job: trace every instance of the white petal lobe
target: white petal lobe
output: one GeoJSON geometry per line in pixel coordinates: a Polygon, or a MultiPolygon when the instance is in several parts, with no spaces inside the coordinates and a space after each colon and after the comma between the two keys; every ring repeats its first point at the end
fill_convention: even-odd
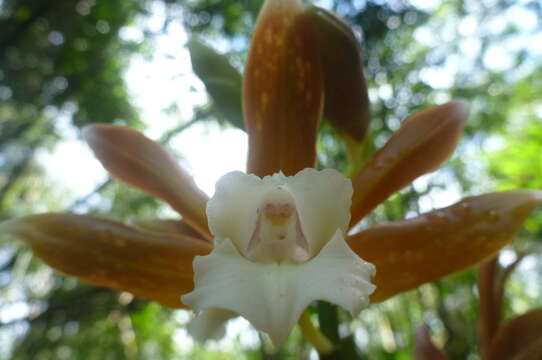
{"type": "Polygon", "coordinates": [[[230,311],[219,309],[211,309],[209,310],[205,310],[201,312],[187,325],[187,329],[190,335],[198,342],[203,343],[208,340],[220,340],[225,334],[225,323],[232,318],[237,316],[236,314],[230,311]]]}
{"type": "Polygon", "coordinates": [[[257,176],[236,171],[226,174],[217,182],[214,196],[208,201],[207,208],[207,214],[210,231],[214,235],[216,240],[227,238],[231,240],[240,251],[245,256],[257,219],[257,210],[264,196],[276,186],[282,182],[286,177],[281,174],[277,174],[272,177],[267,177],[268,181],[264,181],[257,176]]]}
{"type": "Polygon", "coordinates": [[[286,179],[286,188],[289,189],[295,199],[302,226],[311,246],[310,252],[314,257],[320,250],[333,236],[338,228],[346,233],[350,219],[350,211],[353,189],[351,181],[337,171],[332,169],[317,170],[309,168],[301,171],[294,176],[286,179]]]}
{"type": "Polygon", "coordinates": [[[370,282],[375,273],[374,266],[358,257],[347,245],[339,229],[332,238],[314,258],[303,264],[276,263],[264,264],[252,262],[243,257],[228,238],[217,242],[217,246],[209,255],[197,257],[194,261],[195,281],[195,291],[182,297],[182,301],[197,312],[210,309],[220,309],[232,311],[246,318],[258,329],[269,334],[275,344],[283,343],[306,307],[315,300],[324,300],[340,305],[355,315],[368,304],[368,297],[376,287],[370,282]]]}
{"type": "Polygon", "coordinates": [[[239,172],[232,172],[225,175],[217,182],[215,194],[207,203],[207,214],[211,233],[218,239],[230,239],[244,257],[248,256],[247,251],[258,217],[258,209],[267,194],[280,186],[290,192],[295,201],[302,229],[308,241],[310,257],[315,256],[320,250],[332,237],[337,229],[346,232],[350,218],[350,209],[353,190],[351,183],[345,176],[332,169],[327,169],[319,171],[312,169],[304,169],[294,176],[287,177],[280,173],[261,179],[254,175],[249,175],[239,172]]]}

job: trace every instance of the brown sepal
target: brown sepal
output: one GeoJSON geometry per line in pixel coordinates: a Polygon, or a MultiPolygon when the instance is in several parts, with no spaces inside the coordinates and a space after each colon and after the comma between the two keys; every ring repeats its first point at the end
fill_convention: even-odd
{"type": "Polygon", "coordinates": [[[140,230],[109,220],[92,216],[69,214],[41,214],[8,221],[0,224],[0,231],[10,233],[25,241],[39,258],[52,267],[67,275],[73,276],[91,284],[129,292],[145,299],[155,301],[173,308],[183,307],[179,297],[193,289],[193,277],[192,262],[195,255],[205,255],[211,251],[212,245],[205,241],[177,234],[164,234],[140,230]]]}
{"type": "Polygon", "coordinates": [[[453,101],[443,105],[432,107],[417,113],[406,120],[388,141],[360,171],[353,179],[354,192],[351,211],[352,212],[351,227],[355,224],[391,195],[422,175],[438,168],[452,153],[462,132],[463,126],[468,114],[468,107],[463,101],[453,101]]]}
{"type": "Polygon", "coordinates": [[[319,120],[322,114],[323,102],[323,82],[318,47],[314,39],[314,29],[299,1],[266,1],[256,24],[249,56],[244,75],[243,92],[243,104],[246,128],[249,135],[249,149],[247,171],[262,177],[281,171],[286,175],[293,175],[302,169],[316,166],[316,140],[319,120]]]}
{"type": "Polygon", "coordinates": [[[184,220],[204,236],[210,239],[205,210],[208,197],[200,190],[186,170],[181,167],[173,156],[160,144],[151,140],[136,130],[121,126],[100,124],[86,127],[84,131],[85,138],[97,157],[105,168],[115,177],[131,186],[138,188],[165,201],[183,216],[184,220]]]}
{"type": "Polygon", "coordinates": [[[353,235],[348,238],[349,245],[358,255],[376,266],[376,275],[374,281],[377,287],[375,292],[371,297],[371,301],[380,302],[399,293],[415,288],[423,284],[469,267],[491,257],[501,248],[510,242],[521,228],[523,222],[533,209],[542,202],[542,191],[514,190],[466,198],[454,205],[406,220],[388,223],[369,228],[353,235]]]}

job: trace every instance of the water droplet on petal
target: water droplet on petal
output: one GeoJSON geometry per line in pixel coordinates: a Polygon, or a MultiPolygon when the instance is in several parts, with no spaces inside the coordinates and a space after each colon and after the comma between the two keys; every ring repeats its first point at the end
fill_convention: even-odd
{"type": "Polygon", "coordinates": [[[415,262],[414,256],[414,252],[411,250],[406,250],[403,254],[403,258],[408,262],[412,263],[415,262]]]}
{"type": "Polygon", "coordinates": [[[127,243],[126,239],[120,238],[115,238],[114,241],[114,245],[119,248],[121,248],[126,247],[127,243]]]}
{"type": "Polygon", "coordinates": [[[427,218],[433,223],[437,225],[443,225],[448,223],[448,219],[446,214],[442,211],[436,211],[427,214],[427,218]]]}
{"type": "Polygon", "coordinates": [[[379,170],[383,168],[383,161],[379,159],[376,159],[372,162],[371,167],[375,170],[379,170]]]}
{"type": "Polygon", "coordinates": [[[453,208],[456,215],[462,217],[466,217],[470,215],[472,211],[472,209],[471,205],[467,202],[466,201],[459,204],[453,208]]]}
{"type": "Polygon", "coordinates": [[[494,224],[498,223],[501,217],[497,211],[493,209],[487,212],[487,219],[490,223],[494,224]]]}

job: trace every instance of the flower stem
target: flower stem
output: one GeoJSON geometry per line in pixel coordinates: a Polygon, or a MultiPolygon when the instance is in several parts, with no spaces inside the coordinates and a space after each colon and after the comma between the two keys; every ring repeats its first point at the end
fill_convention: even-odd
{"type": "Polygon", "coordinates": [[[319,329],[315,327],[310,318],[310,314],[307,308],[302,314],[300,318],[298,323],[302,332],[304,336],[307,340],[317,351],[321,355],[327,355],[331,354],[334,350],[334,345],[319,329]]]}
{"type": "Polygon", "coordinates": [[[364,141],[360,142],[346,135],[341,137],[345,145],[346,155],[348,164],[345,173],[346,176],[350,178],[354,178],[364,165],[369,159],[371,155],[371,141],[367,139],[371,136],[368,135],[364,141]]]}

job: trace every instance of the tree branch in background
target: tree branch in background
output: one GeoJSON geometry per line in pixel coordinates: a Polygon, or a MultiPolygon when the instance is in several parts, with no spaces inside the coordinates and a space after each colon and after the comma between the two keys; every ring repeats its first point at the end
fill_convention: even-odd
{"type": "Polygon", "coordinates": [[[426,324],[422,324],[418,326],[416,331],[415,348],[415,354],[416,360],[448,360],[444,353],[435,346],[431,339],[429,335],[429,329],[426,324]]]}
{"type": "Polygon", "coordinates": [[[506,267],[502,268],[496,279],[495,286],[495,302],[498,309],[502,309],[503,302],[504,298],[504,293],[506,282],[512,273],[529,254],[531,253],[527,252],[518,253],[516,255],[516,259],[510,264],[506,267]]]}

